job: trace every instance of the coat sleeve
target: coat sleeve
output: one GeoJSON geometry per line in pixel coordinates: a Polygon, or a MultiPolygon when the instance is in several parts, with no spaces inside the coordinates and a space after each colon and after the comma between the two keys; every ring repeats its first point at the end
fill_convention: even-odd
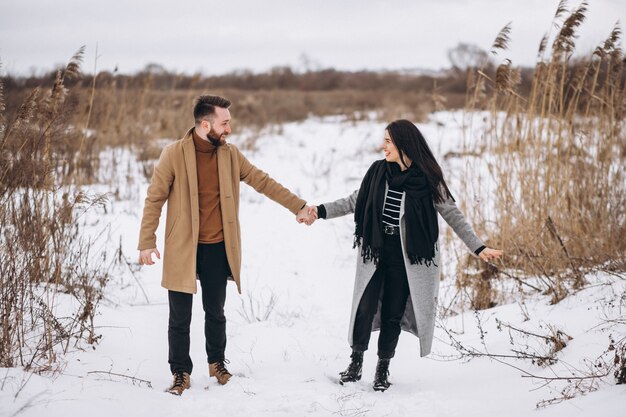
{"type": "Polygon", "coordinates": [[[473,229],[466,220],[464,216],[452,198],[448,196],[444,202],[435,204],[435,207],[439,213],[451,227],[455,233],[473,253],[474,252],[485,244],[482,241],[475,233],[473,229]]]}
{"type": "Polygon", "coordinates": [[[285,187],[273,179],[265,172],[259,169],[247,160],[237,147],[231,145],[239,161],[240,171],[240,180],[252,187],[258,192],[266,196],[289,210],[295,214],[306,205],[306,201],[298,197],[285,187]]]}
{"type": "Polygon", "coordinates": [[[167,146],[162,152],[159,161],[155,167],[147,193],[145,201],[139,237],[138,250],[151,249],[156,247],[156,230],[158,226],[162,208],[169,195],[170,189],[175,177],[170,155],[171,150],[171,146],[167,146]]]}
{"type": "Polygon", "coordinates": [[[354,212],[356,204],[358,194],[359,190],[355,190],[352,194],[347,197],[331,202],[322,204],[326,211],[326,219],[329,219],[343,216],[354,212]]]}

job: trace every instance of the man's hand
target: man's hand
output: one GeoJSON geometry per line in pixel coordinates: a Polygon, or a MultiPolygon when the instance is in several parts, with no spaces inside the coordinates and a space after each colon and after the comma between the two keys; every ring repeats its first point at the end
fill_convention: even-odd
{"type": "Polygon", "coordinates": [[[304,223],[307,225],[311,225],[317,218],[317,208],[314,206],[305,206],[297,213],[296,220],[300,223],[304,223]]]}
{"type": "Polygon", "coordinates": [[[141,250],[139,254],[139,264],[142,265],[152,265],[155,263],[152,258],[152,253],[154,253],[158,259],[160,259],[160,255],[159,251],[155,248],[151,249],[149,249],[141,250]]]}
{"type": "Polygon", "coordinates": [[[479,255],[480,258],[485,261],[489,261],[492,259],[496,259],[500,257],[503,253],[503,251],[502,250],[492,249],[487,247],[480,252],[479,255]]]}

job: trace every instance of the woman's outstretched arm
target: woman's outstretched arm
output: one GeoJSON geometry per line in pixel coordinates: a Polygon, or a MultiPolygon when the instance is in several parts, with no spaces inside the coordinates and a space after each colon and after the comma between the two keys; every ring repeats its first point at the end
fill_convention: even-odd
{"type": "Polygon", "coordinates": [[[444,202],[434,204],[437,210],[447,223],[451,226],[455,233],[465,244],[468,248],[482,259],[486,261],[499,258],[503,254],[503,250],[493,249],[485,246],[481,239],[477,236],[452,198],[448,197],[444,202]]]}
{"type": "Polygon", "coordinates": [[[332,202],[321,204],[314,208],[316,211],[317,217],[322,218],[329,219],[343,216],[354,212],[355,207],[359,190],[355,190],[352,194],[347,197],[332,202]]]}

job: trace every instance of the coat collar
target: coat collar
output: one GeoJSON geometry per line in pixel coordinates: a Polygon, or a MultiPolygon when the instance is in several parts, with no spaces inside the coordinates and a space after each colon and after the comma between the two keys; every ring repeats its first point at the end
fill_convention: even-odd
{"type": "MultiPolygon", "coordinates": [[[[197,171],[195,149],[193,138],[194,127],[191,127],[182,139],[182,144],[183,152],[187,174],[192,206],[198,209],[199,205],[198,200],[198,194],[197,171]]],[[[231,194],[230,191],[232,187],[228,186],[228,182],[231,181],[229,176],[231,168],[231,164],[228,143],[218,147],[217,152],[220,192],[224,192],[229,198],[231,194]]]]}

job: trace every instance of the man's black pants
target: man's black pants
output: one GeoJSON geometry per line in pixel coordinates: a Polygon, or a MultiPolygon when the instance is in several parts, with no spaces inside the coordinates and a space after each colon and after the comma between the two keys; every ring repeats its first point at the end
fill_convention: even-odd
{"type": "Polygon", "coordinates": [[[381,309],[381,328],[378,341],[378,357],[386,359],[393,358],[401,330],[400,324],[405,310],[409,289],[402,249],[399,235],[386,235],[380,261],[374,274],[365,290],[358,307],[355,319],[352,350],[363,351],[367,350],[372,329],[373,318],[377,311],[380,297],[381,289],[383,290],[381,309]]]}
{"type": "MultiPolygon", "coordinates": [[[[208,364],[224,359],[224,355],[226,344],[226,322],[224,311],[227,278],[230,274],[224,242],[212,244],[199,244],[197,250],[196,268],[201,287],[203,308],[205,313],[205,331],[206,349],[208,364]]],[[[191,374],[193,366],[190,356],[190,328],[192,309],[193,294],[169,291],[169,321],[168,332],[169,354],[168,360],[171,372],[183,371],[191,374]]]]}

